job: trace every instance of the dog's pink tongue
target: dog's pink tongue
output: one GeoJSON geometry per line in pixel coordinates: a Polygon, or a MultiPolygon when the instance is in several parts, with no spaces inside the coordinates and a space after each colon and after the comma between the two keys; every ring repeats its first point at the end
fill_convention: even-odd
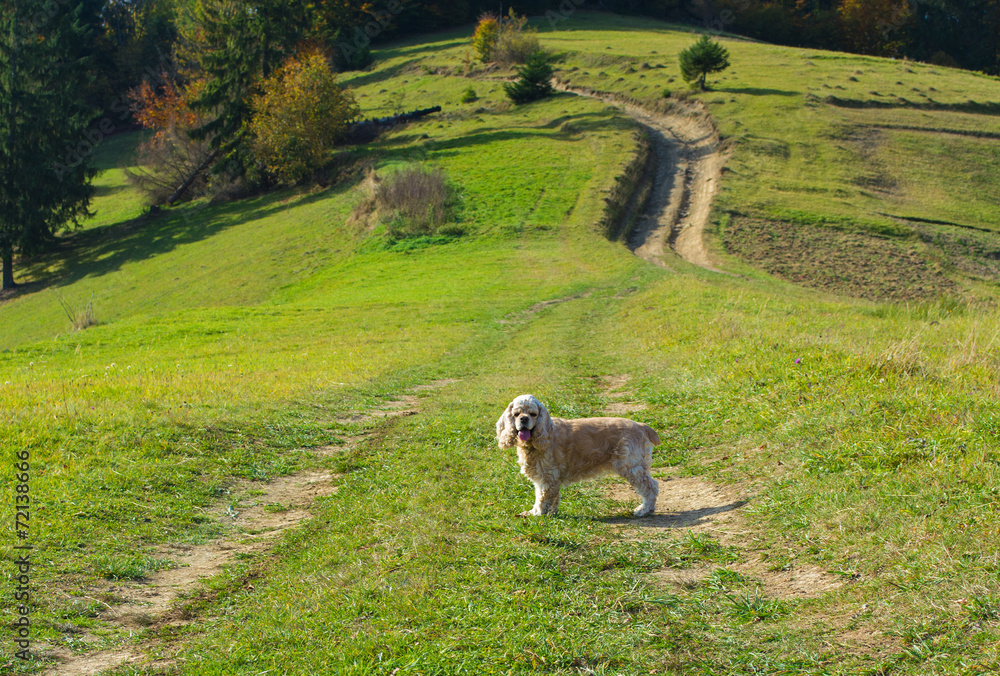
{"type": "Polygon", "coordinates": [[[528,441],[531,437],[531,431],[526,429],[518,430],[518,437],[520,441],[524,442],[528,441]]]}

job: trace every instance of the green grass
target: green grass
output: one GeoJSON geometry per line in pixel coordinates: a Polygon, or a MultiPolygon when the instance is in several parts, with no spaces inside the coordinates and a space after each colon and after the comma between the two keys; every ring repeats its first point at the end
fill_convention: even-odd
{"type": "MultiPolygon", "coordinates": [[[[4,457],[31,450],[34,642],[83,650],[153,641],[171,665],[122,667],[115,673],[570,674],[976,674],[998,669],[998,428],[999,322],[991,307],[950,298],[905,304],[847,299],[790,285],[743,266],[743,277],[650,267],[595,232],[608,192],[638,146],[629,121],[601,104],[565,94],[518,109],[504,105],[495,79],[459,77],[468,30],[385,48],[375,69],[351,78],[367,113],[384,114],[400,91],[407,109],[442,103],[445,113],[398,130],[340,160],[346,169],[370,155],[381,173],[415,162],[440,167],[460,190],[457,217],[466,235],[399,247],[345,222],[359,196],[359,175],[325,190],[288,190],[221,206],[198,202],[138,221],[139,202],[113,167],[127,163],[127,137],[112,138],[98,215],[54,254],[17,271],[28,288],[1,306],[0,445],[4,457]],[[750,494],[730,534],[634,528],[625,508],[596,481],[567,488],[557,518],[516,519],[533,497],[511,454],[496,450],[493,425],[510,398],[532,391],[562,417],[598,416],[609,402],[600,377],[625,374],[629,399],[646,406],[630,416],[655,426],[664,442],[653,457],[666,496],[670,477],[696,477],[750,494]],[[158,543],[203,543],[221,531],[207,509],[222,504],[237,479],[264,481],[307,467],[342,473],[336,493],[315,502],[312,520],[284,535],[271,551],[244,557],[181,601],[178,617],[196,619],[188,626],[119,627],[99,619],[111,585],[174,564],[152,556],[158,543]],[[783,570],[818,567],[844,583],[811,599],[781,599],[748,570],[783,570]],[[417,415],[349,421],[349,417],[415,391],[417,415]],[[92,296],[100,325],[71,333],[57,298],[83,304],[92,296]],[[650,574],[666,567],[705,570],[700,583],[663,585],[650,574]],[[457,382],[426,392],[412,388],[444,378],[457,382]],[[472,83],[480,100],[459,102],[472,83]]],[[[963,153],[907,141],[913,132],[885,129],[870,152],[843,134],[852,115],[903,125],[903,115],[934,115],[934,124],[977,130],[993,80],[923,66],[731,42],[734,66],[705,98],[735,146],[720,205],[744,219],[836,227],[849,234],[902,225],[877,214],[887,203],[863,195],[855,177],[892,171],[901,210],[920,207],[926,220],[992,218],[988,200],[967,189],[968,212],[928,190],[939,155],[949,155],[949,183],[966,174],[984,191],[990,187],[988,136],[955,139],[984,151],[963,153]],[[811,69],[846,75],[838,97],[858,99],[905,67],[923,75],[935,101],[958,109],[847,108],[806,98],[811,69]]],[[[586,72],[580,82],[643,97],[659,96],[691,34],[648,23],[580,12],[541,41],[586,72]]],[[[44,664],[14,661],[8,640],[2,644],[5,671],[40,673],[44,664]]],[[[947,229],[930,233],[954,252],[960,245],[947,229]]],[[[11,463],[0,474],[12,486],[11,463]]]]}

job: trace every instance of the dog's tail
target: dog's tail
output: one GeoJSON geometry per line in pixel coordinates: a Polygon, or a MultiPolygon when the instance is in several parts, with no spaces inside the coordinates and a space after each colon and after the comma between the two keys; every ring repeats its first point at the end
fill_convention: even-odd
{"type": "Polygon", "coordinates": [[[646,437],[654,447],[660,445],[661,440],[657,432],[651,427],[643,423],[640,423],[642,429],[646,437]]]}

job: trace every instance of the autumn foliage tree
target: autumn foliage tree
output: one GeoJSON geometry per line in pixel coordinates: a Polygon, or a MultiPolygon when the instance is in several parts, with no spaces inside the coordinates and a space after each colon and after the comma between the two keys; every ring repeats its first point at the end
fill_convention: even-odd
{"type": "Polygon", "coordinates": [[[513,64],[525,64],[531,56],[540,51],[541,47],[537,36],[528,23],[527,17],[517,15],[511,7],[507,16],[502,18],[492,14],[485,14],[481,16],[475,30],[472,41],[473,48],[483,63],[495,63],[505,66],[513,64]]]}
{"type": "Polygon", "coordinates": [[[325,164],[334,145],[345,133],[360,111],[352,93],[341,86],[322,53],[312,52],[288,60],[285,64],[262,82],[261,91],[251,101],[252,117],[249,128],[254,157],[272,174],[285,181],[296,181],[325,164]]]}
{"type": "MultiPolygon", "coordinates": [[[[129,181],[144,191],[152,204],[160,204],[169,198],[200,166],[209,152],[208,141],[192,139],[189,132],[205,122],[203,116],[191,108],[191,102],[196,99],[205,84],[200,80],[186,87],[181,86],[162,73],[156,82],[145,81],[129,93],[134,119],[153,134],[139,146],[139,167],[125,171],[129,181]]],[[[208,184],[206,178],[199,173],[186,195],[193,197],[203,193],[208,184]]]]}
{"type": "Polygon", "coordinates": [[[481,16],[475,28],[472,40],[472,46],[478,57],[484,63],[489,63],[492,59],[492,52],[495,46],[500,33],[500,22],[498,18],[491,14],[486,14],[481,16]]]}

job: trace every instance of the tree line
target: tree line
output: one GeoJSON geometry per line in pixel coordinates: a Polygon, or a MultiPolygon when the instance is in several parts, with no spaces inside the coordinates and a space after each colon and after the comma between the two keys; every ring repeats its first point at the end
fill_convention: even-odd
{"type": "MultiPolygon", "coordinates": [[[[366,65],[371,45],[405,36],[471,24],[487,11],[502,17],[512,8],[520,15],[548,17],[548,24],[557,29],[562,19],[577,9],[602,10],[683,22],[715,32],[726,31],[784,45],[811,47],[918,60],[1000,75],[1000,0],[515,0],[316,0],[309,2],[265,0],[242,2],[231,0],[50,0],[42,4],[41,16],[68,5],[84,4],[87,21],[95,22],[90,67],[93,76],[87,99],[105,111],[127,90],[137,85],[152,72],[189,65],[203,46],[204,33],[212,30],[210,17],[223,15],[234,7],[253,8],[262,15],[277,12],[287,23],[279,31],[318,40],[331,47],[342,69],[366,65]]],[[[0,1],[0,7],[19,3],[0,1]]]]}
{"type": "MultiPolygon", "coordinates": [[[[203,167],[241,179],[250,167],[268,168],[268,159],[289,156],[279,138],[265,148],[273,124],[253,129],[253,115],[283,120],[290,108],[315,118],[317,106],[329,104],[336,86],[317,60],[319,54],[336,72],[363,69],[371,63],[371,46],[402,37],[471,24],[487,13],[500,18],[511,12],[542,18],[542,28],[558,29],[577,9],[594,9],[685,22],[712,33],[734,32],[776,43],[909,58],[997,74],[1000,70],[1000,0],[515,0],[151,0],[0,0],[0,254],[3,289],[13,288],[13,254],[30,255],[51,245],[58,230],[88,215],[92,154],[103,138],[138,123],[157,128],[154,147],[178,173],[161,177],[165,186],[188,185],[203,167]]],[[[345,96],[334,112],[345,119],[357,111],[353,100],[345,96]]],[[[307,168],[271,165],[270,173],[302,174],[307,168]]]]}

